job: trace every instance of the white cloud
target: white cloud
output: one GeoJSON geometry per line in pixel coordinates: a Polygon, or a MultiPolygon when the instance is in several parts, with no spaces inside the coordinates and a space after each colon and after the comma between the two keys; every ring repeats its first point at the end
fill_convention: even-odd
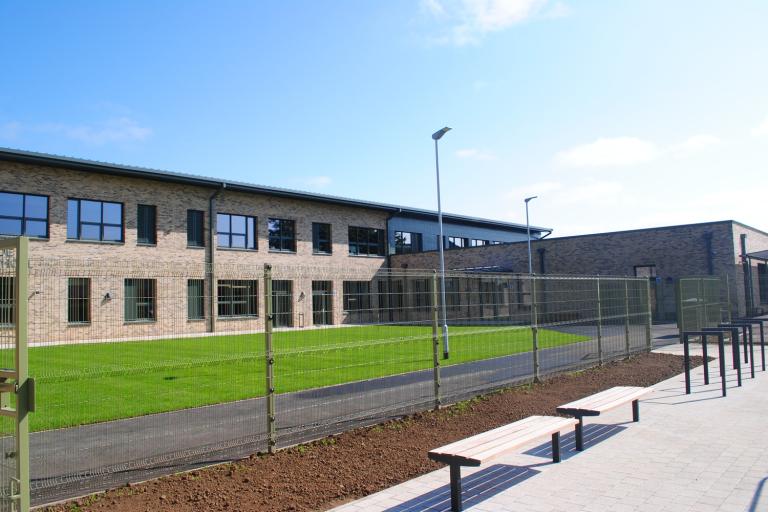
{"type": "MultiPolygon", "coordinates": [[[[477,44],[486,34],[501,31],[535,17],[547,4],[550,0],[421,0],[422,9],[430,14],[435,19],[448,25],[442,36],[436,38],[436,42],[453,44],[460,46],[471,44],[477,44]]],[[[546,17],[559,17],[567,14],[568,10],[564,4],[558,2],[545,12],[546,17]]]]}
{"type": "Polygon", "coordinates": [[[756,137],[768,137],[768,116],[761,123],[752,130],[752,135],[756,137]]]}
{"type": "Polygon", "coordinates": [[[463,149],[459,150],[455,153],[458,158],[466,159],[470,159],[483,161],[487,161],[496,160],[495,156],[489,153],[483,152],[476,149],[471,148],[467,149],[463,149]]]}
{"type": "Polygon", "coordinates": [[[151,136],[152,129],[141,126],[132,119],[127,117],[113,118],[98,125],[73,125],[57,123],[44,124],[36,128],[36,131],[59,134],[71,139],[93,145],[99,145],[110,143],[141,142],[151,136]]]}
{"type": "Polygon", "coordinates": [[[629,137],[617,137],[615,138],[600,138],[591,143],[575,146],[559,153],[555,156],[555,160],[560,164],[567,167],[609,167],[634,165],[650,161],[656,158],[661,152],[654,143],[637,138],[629,137]]]}
{"type": "Polygon", "coordinates": [[[325,188],[331,184],[332,180],[329,176],[315,176],[306,178],[301,182],[307,187],[315,189],[325,188]]]}
{"type": "Polygon", "coordinates": [[[671,151],[688,155],[694,153],[700,152],[707,149],[720,145],[722,143],[721,139],[713,135],[705,134],[701,134],[699,135],[695,135],[688,138],[683,142],[672,147],[671,151]]]}

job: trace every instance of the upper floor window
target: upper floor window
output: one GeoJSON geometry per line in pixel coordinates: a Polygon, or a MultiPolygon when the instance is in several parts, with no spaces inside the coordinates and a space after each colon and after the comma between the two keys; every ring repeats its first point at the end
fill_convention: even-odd
{"type": "Polygon", "coordinates": [[[313,252],[317,254],[332,254],[331,225],[326,223],[313,223],[313,252]]]}
{"type": "Polygon", "coordinates": [[[187,210],[187,243],[188,247],[205,247],[204,236],[204,212],[199,210],[187,210]]]}
{"type": "Polygon", "coordinates": [[[464,248],[468,246],[468,240],[467,238],[448,236],[448,249],[464,248]]]}
{"type": "Polygon", "coordinates": [[[71,239],[100,241],[123,242],[123,207],[122,203],[77,199],[68,199],[67,226],[67,238],[71,239]]]}
{"type": "Polygon", "coordinates": [[[155,245],[157,241],[156,217],[156,207],[152,205],[145,205],[139,204],[137,208],[137,243],[145,245],[155,245]]]}
{"type": "Polygon", "coordinates": [[[48,238],[48,196],[14,193],[0,192],[0,235],[20,236],[25,235],[31,237],[48,238]]]}
{"type": "Polygon", "coordinates": [[[357,227],[351,226],[349,228],[349,255],[374,256],[385,256],[385,229],[357,227]]]}
{"type": "Polygon", "coordinates": [[[292,252],[296,252],[296,238],[295,221],[283,219],[270,218],[268,221],[269,251],[292,252]]]}
{"type": "Polygon", "coordinates": [[[395,231],[395,254],[401,254],[418,252],[422,252],[422,233],[416,233],[406,232],[400,231],[395,231]]]}
{"type": "Polygon", "coordinates": [[[488,240],[476,239],[472,239],[470,242],[470,246],[473,247],[477,247],[482,246],[489,245],[489,241],[488,240]]]}
{"type": "Polygon", "coordinates": [[[257,250],[256,229],[256,217],[226,214],[221,213],[217,215],[217,239],[218,247],[257,250]]]}

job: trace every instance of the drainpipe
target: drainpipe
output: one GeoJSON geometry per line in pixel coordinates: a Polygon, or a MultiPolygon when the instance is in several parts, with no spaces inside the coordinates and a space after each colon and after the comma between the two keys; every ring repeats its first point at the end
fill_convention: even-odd
{"type": "Polygon", "coordinates": [[[209,319],[208,331],[212,333],[216,331],[215,304],[216,291],[215,288],[215,257],[214,232],[215,200],[226,187],[226,183],[222,183],[220,188],[215,191],[209,198],[208,212],[209,216],[209,226],[208,241],[206,251],[206,279],[208,287],[209,307],[208,315],[209,319]]]}
{"type": "Polygon", "coordinates": [[[751,273],[751,266],[749,258],[747,256],[746,242],[747,236],[746,234],[741,234],[740,237],[741,255],[745,289],[745,298],[746,316],[750,316],[753,312],[752,278],[751,273]]]}
{"type": "Polygon", "coordinates": [[[706,250],[707,267],[708,275],[714,275],[714,257],[712,241],[713,240],[713,236],[712,232],[706,232],[704,235],[706,250]]]}

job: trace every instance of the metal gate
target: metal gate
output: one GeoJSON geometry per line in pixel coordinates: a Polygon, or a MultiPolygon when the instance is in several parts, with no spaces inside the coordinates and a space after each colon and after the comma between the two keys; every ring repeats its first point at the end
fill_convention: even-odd
{"type": "Polygon", "coordinates": [[[28,413],[34,410],[34,381],[28,377],[27,325],[28,309],[28,238],[21,238],[0,240],[0,454],[0,512],[25,512],[29,510],[30,500],[29,441],[28,413]]]}
{"type": "Polygon", "coordinates": [[[680,331],[699,331],[706,327],[716,326],[721,322],[729,319],[729,309],[728,300],[722,296],[724,287],[727,294],[727,282],[725,285],[719,277],[690,277],[688,278],[680,278],[678,284],[678,327],[680,331]]]}

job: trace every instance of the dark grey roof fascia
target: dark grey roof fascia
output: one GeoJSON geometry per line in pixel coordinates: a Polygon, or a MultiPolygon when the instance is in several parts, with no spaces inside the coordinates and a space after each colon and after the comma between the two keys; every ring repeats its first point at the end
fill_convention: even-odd
{"type": "MultiPolygon", "coordinates": [[[[135,166],[124,165],[8,148],[0,148],[0,159],[24,164],[43,165],[52,167],[153,180],[212,188],[225,188],[230,190],[326,203],[380,210],[411,217],[428,218],[437,218],[437,212],[377,202],[358,200],[336,196],[306,192],[289,189],[256,185],[235,181],[218,179],[189,174],[135,166]]],[[[526,230],[526,225],[503,222],[457,214],[443,213],[443,219],[448,221],[515,231],[526,230]]],[[[551,228],[529,226],[532,232],[552,232],[551,228]]]]}
{"type": "Polygon", "coordinates": [[[758,251],[746,254],[747,258],[759,260],[766,262],[768,262],[768,250],[761,250],[763,251],[758,251]]]}

